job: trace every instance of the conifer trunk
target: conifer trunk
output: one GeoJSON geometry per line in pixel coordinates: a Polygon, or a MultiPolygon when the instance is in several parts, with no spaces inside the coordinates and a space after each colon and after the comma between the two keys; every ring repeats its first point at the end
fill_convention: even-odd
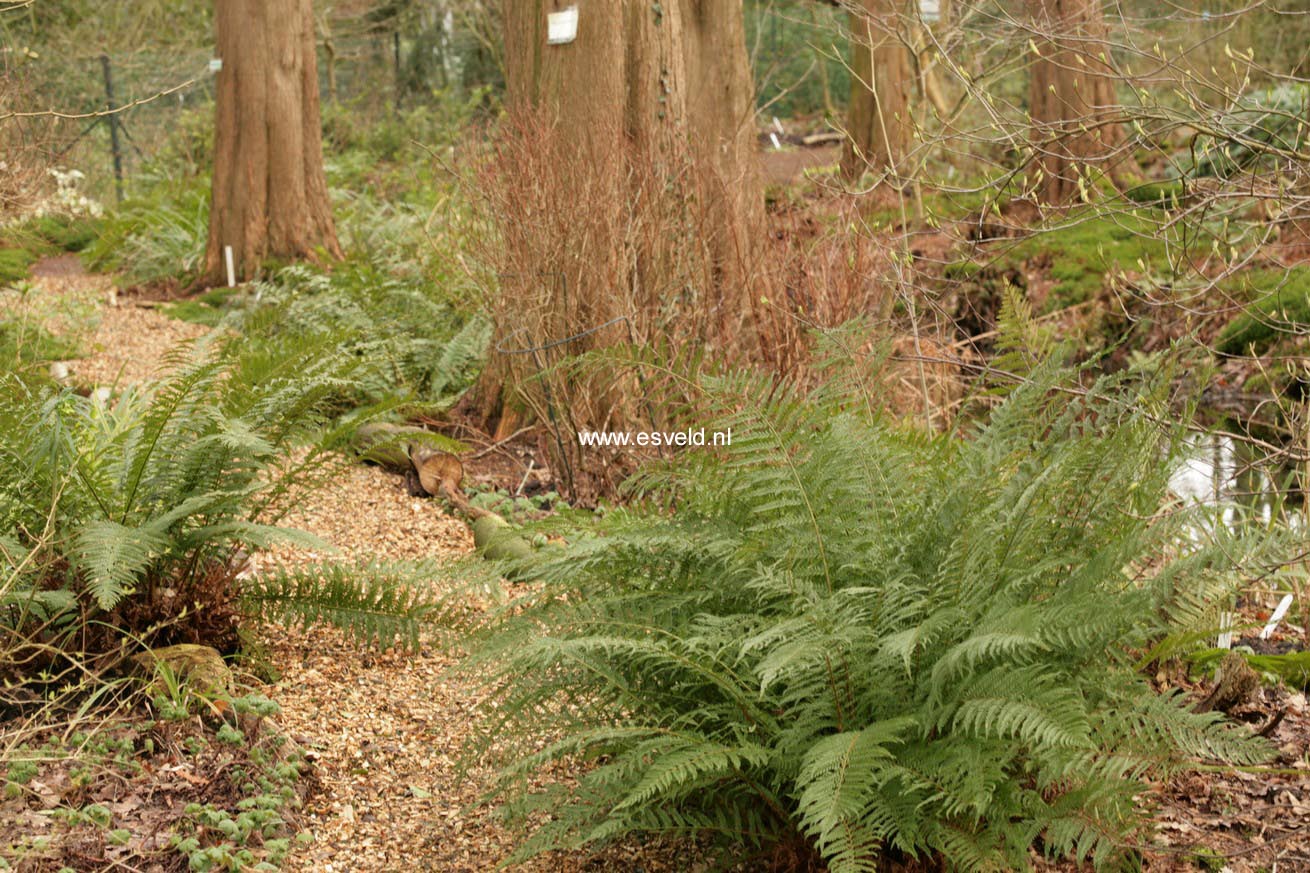
{"type": "Polygon", "coordinates": [[[843,174],[852,179],[869,168],[875,172],[896,171],[911,142],[912,126],[909,114],[909,91],[912,81],[909,51],[897,35],[899,4],[894,0],[858,0],[858,8],[850,14],[852,57],[851,91],[847,123],[849,137],[842,161],[843,174]]]}
{"type": "Polygon", "coordinates": [[[310,0],[215,0],[214,12],[217,56],[223,63],[217,74],[215,154],[212,183],[209,237],[205,260],[205,280],[209,285],[224,282],[226,273],[224,247],[231,246],[237,280],[252,279],[267,258],[312,259],[320,251],[334,257],[342,256],[332,217],[323,165],[314,25],[310,0]]]}
{"type": "Polygon", "coordinates": [[[1108,172],[1107,160],[1124,138],[1121,126],[1113,120],[1118,107],[1108,57],[1105,22],[1097,0],[1028,0],[1031,18],[1036,33],[1033,42],[1036,47],[1030,82],[1031,141],[1037,152],[1035,163],[1040,175],[1036,190],[1041,201],[1054,204],[1069,203],[1087,194],[1087,171],[1108,172]]]}
{"type": "MultiPolygon", "coordinates": [[[[505,201],[500,208],[500,290],[495,315],[496,347],[550,346],[537,361],[530,353],[494,357],[479,387],[484,417],[492,419],[501,400],[524,386],[543,395],[527,402],[541,418],[559,419],[559,430],[612,428],[641,416],[639,391],[608,374],[545,388],[531,377],[558,357],[621,343],[690,342],[729,355],[758,350],[749,315],[749,287],[763,233],[763,191],[757,175],[753,84],[746,51],[743,7],[739,0],[507,0],[504,5],[509,141],[503,146],[518,153],[501,175],[505,201]],[[548,45],[548,15],[577,5],[577,38],[564,44],[548,45]]],[[[550,449],[561,456],[569,452],[558,443],[577,438],[569,432],[550,449]]]]}
{"type": "Polygon", "coordinates": [[[754,84],[747,51],[742,3],[731,0],[679,0],[682,8],[683,55],[687,85],[686,125],[694,159],[702,174],[701,189],[710,193],[710,223],[720,231],[711,240],[723,290],[732,298],[731,305],[739,308],[751,275],[764,223],[764,202],[756,168],[757,142],[754,118],[754,84]]]}

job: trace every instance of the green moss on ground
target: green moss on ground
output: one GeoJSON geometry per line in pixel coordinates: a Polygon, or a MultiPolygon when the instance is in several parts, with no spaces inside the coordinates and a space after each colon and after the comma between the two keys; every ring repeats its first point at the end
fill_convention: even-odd
{"type": "Polygon", "coordinates": [[[1165,208],[1173,208],[1178,206],[1185,194],[1185,187],[1181,179],[1173,180],[1140,182],[1127,188],[1124,192],[1124,196],[1137,203],[1165,208]]]}
{"type": "Polygon", "coordinates": [[[1225,354],[1235,355],[1264,353],[1281,338],[1291,333],[1304,331],[1310,324],[1310,267],[1296,267],[1289,270],[1267,269],[1249,271],[1231,281],[1224,290],[1237,299],[1250,301],[1242,313],[1229,322],[1218,335],[1216,349],[1225,354]]]}
{"type": "Polygon", "coordinates": [[[195,297],[174,302],[163,308],[164,313],[176,319],[206,326],[213,327],[220,323],[228,311],[228,303],[240,289],[222,287],[212,289],[195,297]]]}
{"type": "Polygon", "coordinates": [[[1058,227],[1038,232],[1016,244],[992,263],[995,268],[1018,268],[1040,257],[1048,263],[1047,269],[1054,282],[1042,313],[1079,304],[1094,298],[1103,288],[1108,274],[1129,271],[1145,272],[1166,261],[1166,243],[1158,237],[1159,227],[1152,219],[1132,213],[1072,216],[1058,227]]]}
{"type": "Polygon", "coordinates": [[[0,284],[10,284],[21,281],[27,278],[31,265],[38,259],[39,255],[27,248],[18,248],[0,247],[0,284]]]}

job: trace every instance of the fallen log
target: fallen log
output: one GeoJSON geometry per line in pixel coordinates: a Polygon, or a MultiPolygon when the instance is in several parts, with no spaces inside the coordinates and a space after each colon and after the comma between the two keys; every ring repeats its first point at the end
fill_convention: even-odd
{"type": "Polygon", "coordinates": [[[476,548],[488,560],[504,560],[525,561],[531,558],[533,551],[531,545],[522,537],[516,534],[513,527],[502,517],[493,513],[487,512],[471,524],[476,548]]]}
{"type": "Polygon", "coordinates": [[[442,447],[453,445],[452,441],[440,435],[416,426],[381,423],[368,423],[357,429],[354,440],[356,452],[361,459],[405,476],[410,492],[413,496],[441,496],[458,495],[463,476],[462,464],[456,454],[442,447]]]}
{"type": "Polygon", "coordinates": [[[807,147],[813,147],[821,145],[840,142],[845,139],[845,134],[834,132],[823,132],[804,136],[801,140],[802,144],[807,147]]]}
{"type": "Polygon", "coordinates": [[[528,541],[516,533],[514,526],[497,513],[472,505],[462,491],[463,466],[457,455],[439,446],[453,444],[446,438],[417,426],[370,422],[360,427],[355,433],[355,450],[361,459],[403,475],[411,496],[442,497],[461,514],[471,526],[477,551],[489,560],[525,560],[531,557],[532,548],[528,541]]]}
{"type": "Polygon", "coordinates": [[[364,461],[376,464],[402,475],[412,467],[410,445],[430,445],[431,438],[439,436],[416,426],[374,422],[362,425],[354,433],[354,447],[357,455],[364,461]]]}

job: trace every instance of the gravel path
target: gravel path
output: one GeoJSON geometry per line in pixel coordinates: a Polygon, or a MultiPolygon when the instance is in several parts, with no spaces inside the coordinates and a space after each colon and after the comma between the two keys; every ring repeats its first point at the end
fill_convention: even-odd
{"type": "MultiPolygon", "coordinates": [[[[362,650],[329,627],[281,631],[267,640],[280,679],[265,690],[284,709],[279,722],[312,757],[318,787],[309,801],[302,827],[314,836],[314,843],[294,854],[286,870],[322,873],[410,870],[476,873],[493,870],[513,849],[514,841],[487,808],[472,808],[492,775],[485,769],[460,770],[458,756],[480,704],[478,689],[449,676],[454,657],[427,638],[417,653],[362,650]]],[[[334,544],[345,560],[440,558],[468,555],[474,546],[466,524],[442,512],[439,503],[408,496],[401,478],[375,468],[353,467],[285,521],[334,544]]],[[[555,855],[514,870],[553,873],[573,871],[686,871],[702,868],[700,862],[681,859],[681,846],[633,844],[612,847],[597,857],[555,855]]],[[[275,557],[280,561],[323,556],[286,550],[275,557]]]]}
{"type": "MultiPolygon", "coordinates": [[[[418,652],[363,650],[329,627],[306,631],[279,629],[266,640],[279,679],[265,690],[284,710],[278,722],[313,759],[317,789],[308,802],[302,827],[315,841],[294,855],[286,870],[320,873],[411,870],[474,873],[493,870],[513,849],[515,837],[498,824],[491,809],[473,807],[492,776],[486,768],[460,769],[460,749],[479,713],[480,690],[450,675],[455,656],[425,637],[418,652]]],[[[352,561],[456,558],[472,553],[472,537],[464,522],[443,512],[438,502],[409,497],[400,477],[370,467],[350,467],[331,485],[286,518],[286,523],[319,536],[339,549],[333,557],[289,550],[256,558],[257,564],[329,557],[352,561]]],[[[578,871],[683,871],[703,869],[703,862],[683,858],[681,845],[630,843],[609,848],[599,855],[550,856],[514,870],[547,873],[578,871]]]]}
{"type": "Polygon", "coordinates": [[[73,341],[86,356],[65,362],[69,380],[80,385],[124,385],[162,376],[161,360],[168,351],[183,342],[205,335],[207,328],[169,317],[154,309],[118,297],[110,277],[86,273],[73,255],[44,259],[33,266],[31,282],[34,292],[21,296],[11,293],[0,299],[0,308],[25,314],[55,334],[73,341]]]}

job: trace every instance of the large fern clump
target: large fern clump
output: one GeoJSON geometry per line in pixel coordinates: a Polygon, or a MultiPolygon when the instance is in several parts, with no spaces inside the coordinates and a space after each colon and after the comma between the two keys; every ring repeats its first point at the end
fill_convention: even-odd
{"type": "Polygon", "coordinates": [[[277,355],[241,357],[210,344],[176,354],[174,375],[160,384],[128,388],[112,400],[12,381],[0,397],[0,583],[0,629],[7,644],[20,639],[45,650],[107,654],[149,643],[188,641],[235,649],[240,621],[264,616],[333,621],[365,640],[413,639],[428,602],[399,568],[299,568],[244,580],[245,556],[279,543],[326,544],[280,523],[286,512],[341,468],[352,424],[331,419],[332,400],[349,386],[353,364],[311,346],[277,355]]]}
{"type": "Polygon", "coordinates": [[[349,391],[342,394],[343,405],[350,406],[397,398],[427,406],[441,406],[454,400],[476,375],[490,337],[490,326],[482,316],[464,314],[438,289],[430,287],[423,278],[403,278],[365,261],[343,264],[331,275],[300,265],[287,266],[257,286],[258,304],[240,313],[239,324],[246,349],[270,348],[275,350],[307,343],[333,342],[357,361],[349,391]]]}
{"type": "Polygon", "coordinates": [[[1264,753],[1256,740],[1153,690],[1134,662],[1179,626],[1195,626],[1231,583],[1246,542],[1198,544],[1189,510],[1165,512],[1168,473],[1182,446],[1159,391],[1140,384],[1103,382],[1085,393],[1040,366],[1029,383],[964,432],[933,437],[881,416],[865,393],[873,370],[849,367],[812,394],[767,379],[735,376],[710,383],[711,428],[733,432],[730,448],[686,452],[673,465],[643,474],[633,488],[642,509],[610,513],[603,523],[567,530],[568,547],[543,549],[530,571],[540,580],[489,619],[468,663],[490,686],[483,732],[469,753],[502,752],[504,768],[491,796],[531,829],[515,858],[653,832],[717,837],[726,851],[800,869],[825,865],[835,873],[878,870],[885,862],[934,857],[956,870],[1025,870],[1034,852],[1109,865],[1126,857],[1136,837],[1145,782],[1201,758],[1251,763],[1264,753]],[[554,781],[562,766],[577,779],[554,781]]]}

